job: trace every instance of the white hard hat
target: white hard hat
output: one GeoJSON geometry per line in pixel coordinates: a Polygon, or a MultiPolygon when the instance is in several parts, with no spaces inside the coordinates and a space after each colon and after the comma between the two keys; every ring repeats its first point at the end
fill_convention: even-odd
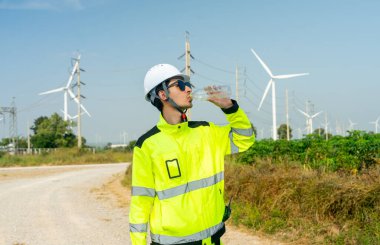
{"type": "Polygon", "coordinates": [[[146,74],[144,80],[144,84],[145,100],[150,101],[148,96],[150,91],[158,85],[168,79],[174,77],[178,76],[183,77],[184,81],[187,82],[190,80],[190,77],[186,75],[181,73],[177,68],[169,64],[160,64],[153,66],[146,74]]]}

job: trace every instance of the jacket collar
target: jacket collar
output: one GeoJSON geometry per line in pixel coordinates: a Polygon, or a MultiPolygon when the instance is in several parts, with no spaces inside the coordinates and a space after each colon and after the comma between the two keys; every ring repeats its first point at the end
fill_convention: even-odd
{"type": "Polygon", "coordinates": [[[158,124],[157,122],[157,127],[158,127],[160,131],[165,132],[171,134],[183,132],[184,130],[188,128],[188,122],[184,122],[172,125],[172,124],[167,123],[163,116],[160,113],[160,118],[158,124]]]}

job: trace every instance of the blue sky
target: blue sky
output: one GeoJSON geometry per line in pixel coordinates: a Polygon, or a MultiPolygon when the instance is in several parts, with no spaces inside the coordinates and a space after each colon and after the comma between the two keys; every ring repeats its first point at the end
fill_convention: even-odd
{"type": "MultiPolygon", "coordinates": [[[[185,51],[185,31],[190,33],[191,54],[196,58],[190,62],[194,73],[192,80],[199,88],[208,84],[229,84],[235,93],[235,66],[239,66],[239,103],[259,130],[258,137],[270,137],[272,119],[270,94],[266,97],[261,111],[257,109],[269,78],[260,64],[250,51],[252,47],[275,74],[283,74],[309,72],[311,75],[276,82],[277,124],[285,123],[285,89],[289,90],[289,113],[291,127],[295,130],[294,136],[299,137],[298,128],[305,129],[305,119],[296,109],[306,110],[306,102],[311,101],[314,112],[323,111],[327,113],[329,124],[335,135],[337,126],[342,129],[349,129],[349,119],[356,123],[355,129],[374,130],[374,125],[368,123],[380,116],[379,99],[380,82],[378,77],[380,48],[380,1],[371,0],[301,1],[294,0],[270,1],[242,0],[232,1],[220,0],[162,1],[78,0],[0,0],[0,106],[10,106],[13,96],[18,110],[18,131],[20,136],[26,136],[27,122],[31,124],[38,116],[48,116],[63,109],[63,97],[61,93],[40,97],[38,93],[60,87],[66,83],[71,67],[71,59],[78,51],[82,54],[81,65],[86,71],[81,77],[86,84],[81,90],[86,97],[84,105],[93,116],[83,118],[83,134],[89,142],[105,142],[121,143],[124,139],[121,135],[125,132],[127,141],[135,139],[154,125],[158,119],[158,111],[143,99],[143,79],[147,70],[157,63],[169,63],[183,69],[185,61],[177,58],[185,51]]],[[[192,111],[192,119],[213,121],[219,124],[226,123],[222,112],[207,102],[195,102],[192,111]]],[[[8,137],[9,119],[0,121],[0,137],[8,137]]],[[[313,121],[314,129],[321,126],[325,117],[324,113],[313,121]]],[[[70,101],[69,114],[76,114],[74,102],[70,101]]]]}

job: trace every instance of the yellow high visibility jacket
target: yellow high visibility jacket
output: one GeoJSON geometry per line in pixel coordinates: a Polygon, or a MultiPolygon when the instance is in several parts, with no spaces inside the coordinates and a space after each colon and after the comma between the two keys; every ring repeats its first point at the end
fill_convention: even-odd
{"type": "Polygon", "coordinates": [[[146,245],[146,237],[149,225],[152,242],[160,244],[184,244],[209,238],[224,228],[223,217],[225,209],[224,198],[224,155],[246,151],[253,143],[255,137],[253,133],[252,125],[246,115],[239,107],[235,101],[233,107],[223,110],[229,124],[224,126],[218,126],[210,122],[198,121],[190,121],[174,125],[168,124],[162,116],[156,126],[139,138],[134,148],[132,178],[132,194],[129,218],[130,222],[130,233],[133,245],[146,245]]]}

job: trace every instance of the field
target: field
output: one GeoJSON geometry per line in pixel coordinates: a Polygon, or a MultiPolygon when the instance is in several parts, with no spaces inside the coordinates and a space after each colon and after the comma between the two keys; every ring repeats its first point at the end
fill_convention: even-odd
{"type": "MultiPolygon", "coordinates": [[[[370,134],[358,131],[352,133],[347,137],[334,137],[328,141],[317,135],[311,135],[301,140],[283,141],[262,140],[256,142],[247,152],[237,155],[226,157],[225,174],[225,191],[226,204],[232,196],[232,215],[228,223],[238,226],[247,228],[253,233],[293,244],[380,244],[380,135],[370,134]]],[[[126,187],[131,184],[131,167],[127,172],[123,182],[126,187]]]]}
{"type": "MultiPolygon", "coordinates": [[[[226,157],[225,174],[225,193],[226,203],[232,196],[232,215],[228,223],[234,225],[247,228],[253,233],[293,244],[380,244],[380,135],[367,133],[359,131],[353,131],[346,137],[335,136],[327,141],[318,135],[310,135],[300,140],[283,141],[262,140],[256,142],[247,152],[237,155],[226,157]]],[[[52,152],[39,155],[33,155],[11,156],[6,154],[0,156],[0,166],[5,167],[14,166],[59,165],[86,163],[126,162],[132,160],[132,153],[128,151],[116,150],[99,151],[95,153],[83,150],[79,151],[75,149],[61,149],[52,152]]],[[[122,182],[124,186],[130,186],[131,180],[131,168],[129,168],[122,182]]]]}

